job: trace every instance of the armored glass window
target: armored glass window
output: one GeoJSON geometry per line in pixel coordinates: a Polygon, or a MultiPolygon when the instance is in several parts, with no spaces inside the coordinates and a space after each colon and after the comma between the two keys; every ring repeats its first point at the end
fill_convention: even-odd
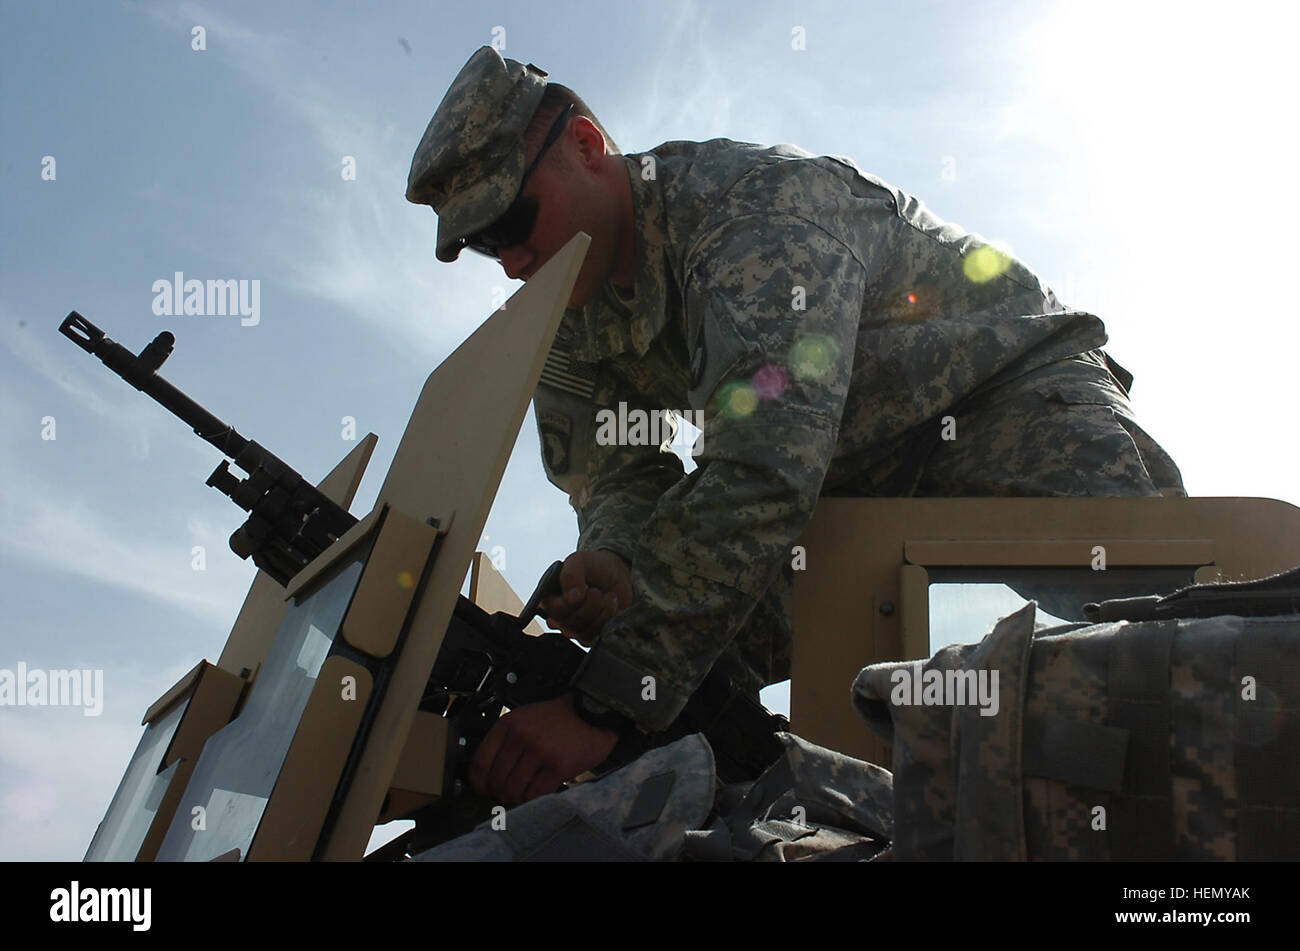
{"type": "Polygon", "coordinates": [[[208,740],[158,854],[158,861],[208,861],[237,849],[241,858],[247,854],[321,668],[330,650],[362,572],[369,548],[364,546],[350,558],[343,560],[311,594],[298,599],[286,615],[242,714],[208,740]]]}
{"type": "Polygon", "coordinates": [[[173,775],[179,766],[179,760],[160,772],[162,761],[189,703],[188,698],[158,720],[147,726],[110,805],[89,846],[84,861],[135,861],[173,775]]]}

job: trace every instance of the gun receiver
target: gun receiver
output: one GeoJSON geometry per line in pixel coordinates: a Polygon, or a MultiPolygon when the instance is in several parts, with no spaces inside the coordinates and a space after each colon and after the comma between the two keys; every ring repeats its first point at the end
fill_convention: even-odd
{"type": "MultiPolygon", "coordinates": [[[[559,577],[563,562],[555,561],[546,572],[519,617],[501,612],[490,615],[463,596],[459,599],[431,675],[421,708],[453,718],[461,735],[476,740],[486,733],[501,707],[515,708],[559,696],[567,689],[586,653],[566,636],[552,632],[533,637],[524,632],[542,598],[560,592],[559,577]]],[[[662,733],[633,733],[623,737],[603,767],[623,765],[655,747],[667,744],[694,732],[704,733],[714,746],[718,773],[725,783],[755,778],[783,751],[772,735],[789,727],[784,717],[770,712],[734,684],[723,670],[713,669],[671,726],[662,733]]]]}
{"type": "Polygon", "coordinates": [[[205,482],[227,496],[250,515],[243,525],[230,536],[230,548],[243,559],[251,557],[256,565],[283,585],[358,521],[273,453],[239,434],[156,373],[174,349],[175,336],[164,330],[136,356],[74,310],[64,320],[58,330],[125,380],[187,423],[199,437],[216,447],[248,475],[241,480],[223,460],[205,482]]]}
{"type": "MultiPolygon", "coordinates": [[[[559,577],[563,562],[552,563],[518,617],[502,612],[490,614],[463,596],[459,598],[420,705],[422,710],[443,715],[451,721],[450,733],[458,739],[451,775],[451,794],[412,815],[417,825],[368,857],[366,861],[393,861],[465,834],[487,818],[493,803],[469,792],[465,780],[473,752],[503,711],[563,695],[586,653],[565,635],[549,632],[536,637],[523,632],[544,596],[560,593],[559,577]]],[[[714,668],[667,731],[655,733],[632,732],[621,736],[609,757],[594,770],[598,774],[626,765],[645,753],[693,733],[703,733],[713,749],[717,776],[724,784],[754,780],[784,752],[775,734],[789,729],[785,716],[769,712],[757,699],[738,687],[724,671],[714,668]]]]}

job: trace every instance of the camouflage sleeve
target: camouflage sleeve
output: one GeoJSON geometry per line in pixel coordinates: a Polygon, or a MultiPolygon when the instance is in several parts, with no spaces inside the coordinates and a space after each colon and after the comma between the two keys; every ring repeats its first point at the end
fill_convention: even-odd
{"type": "Polygon", "coordinates": [[[607,625],[573,682],[575,686],[652,730],[668,727],[733,638],[791,552],[791,545],[809,522],[834,451],[850,378],[867,273],[852,249],[810,221],[793,214],[763,213],[734,217],[704,236],[688,263],[685,289],[688,343],[693,351],[690,404],[704,410],[703,437],[696,449],[698,468],[663,494],[643,528],[633,565],[634,604],[607,625]]]}
{"type": "Polygon", "coordinates": [[[557,341],[549,355],[533,400],[546,474],[550,482],[567,493],[579,523],[578,550],[609,549],[632,563],[638,535],[662,494],[685,475],[681,461],[672,452],[661,452],[659,446],[600,445],[598,414],[622,401],[639,407],[638,397],[612,373],[597,366],[577,364],[570,359],[563,341],[557,341]]]}

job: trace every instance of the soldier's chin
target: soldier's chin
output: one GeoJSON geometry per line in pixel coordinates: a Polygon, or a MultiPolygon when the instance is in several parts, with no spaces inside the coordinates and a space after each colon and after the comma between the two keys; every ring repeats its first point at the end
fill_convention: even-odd
{"type": "Polygon", "coordinates": [[[584,282],[580,276],[578,282],[575,286],[568,302],[568,307],[573,308],[581,308],[585,307],[593,295],[593,288],[584,282]]]}

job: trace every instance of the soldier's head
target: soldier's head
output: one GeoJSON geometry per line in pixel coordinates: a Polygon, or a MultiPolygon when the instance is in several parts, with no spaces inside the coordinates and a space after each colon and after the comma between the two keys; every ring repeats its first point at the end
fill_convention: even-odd
{"type": "Polygon", "coordinates": [[[539,68],[501,57],[495,48],[484,46],[463,67],[437,109],[415,153],[408,182],[407,200],[430,205],[439,213],[437,257],[452,262],[465,246],[499,260],[508,277],[527,280],[580,229],[593,239],[569,303],[581,307],[605,280],[631,286],[634,260],[631,194],[626,168],[615,143],[580,97],[567,87],[548,82],[539,68]]]}

